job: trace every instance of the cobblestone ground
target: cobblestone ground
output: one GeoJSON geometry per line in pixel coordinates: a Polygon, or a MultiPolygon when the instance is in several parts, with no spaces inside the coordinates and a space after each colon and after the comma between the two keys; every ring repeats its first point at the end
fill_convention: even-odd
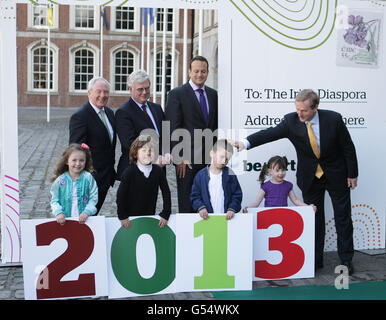
{"type": "MultiPolygon", "coordinates": [[[[22,219],[52,218],[50,206],[50,180],[57,160],[68,144],[68,123],[70,115],[77,109],[52,108],[50,122],[46,121],[46,108],[23,107],[18,110],[19,150],[20,210],[22,219]]],[[[0,268],[0,299],[24,299],[22,267],[6,267],[0,268]]],[[[141,297],[135,299],[214,299],[210,293],[200,292],[196,293],[182,293],[141,297]]],[[[100,213],[107,217],[116,217],[116,192],[120,182],[118,182],[110,189],[100,213]]],[[[166,169],[172,196],[172,213],[177,211],[176,185],[174,168],[170,166],[166,169]]],[[[121,154],[119,141],[116,150],[116,164],[121,154]]],[[[157,212],[162,209],[162,196],[157,204],[157,212]]]]}
{"type": "MultiPolygon", "coordinates": [[[[19,162],[20,194],[21,219],[51,218],[49,189],[50,185],[49,180],[56,162],[58,158],[68,143],[68,119],[75,109],[53,108],[51,112],[51,121],[46,123],[46,108],[19,107],[19,162]]],[[[314,278],[289,280],[259,281],[253,282],[253,288],[261,288],[271,286],[327,285],[333,285],[337,274],[334,273],[335,267],[339,262],[336,252],[327,252],[325,256],[324,268],[317,271],[314,278]]],[[[386,254],[371,255],[356,252],[353,260],[355,269],[354,275],[350,277],[350,283],[369,281],[375,281],[386,280],[386,254]]],[[[13,300],[24,299],[22,267],[5,265],[0,268],[0,300],[5,299],[13,300]]],[[[170,300],[213,299],[211,292],[196,292],[192,293],[181,293],[140,297],[130,299],[156,299],[170,300]]],[[[118,187],[118,182],[109,192],[101,212],[105,217],[116,217],[115,195],[118,187]]],[[[167,174],[172,196],[172,212],[177,213],[177,200],[174,168],[168,167],[167,174]]],[[[120,154],[120,147],[118,143],[116,155],[118,161],[120,154]]],[[[161,202],[157,206],[158,211],[161,207],[161,202]]]]}

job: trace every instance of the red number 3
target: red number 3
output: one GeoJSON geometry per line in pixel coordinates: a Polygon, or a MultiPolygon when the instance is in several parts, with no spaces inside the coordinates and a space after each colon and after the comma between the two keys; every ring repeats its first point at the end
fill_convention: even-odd
{"type": "Polygon", "coordinates": [[[255,261],[255,276],[264,279],[274,279],[285,278],[293,275],[299,271],[304,264],[305,256],[303,249],[299,245],[292,243],[301,236],[304,226],[302,217],[295,211],[288,209],[278,208],[276,209],[270,209],[258,213],[257,220],[257,229],[265,229],[274,224],[280,224],[283,230],[281,235],[279,237],[269,238],[269,250],[276,250],[282,252],[282,262],[273,266],[266,261],[255,261]]]}
{"type": "Polygon", "coordinates": [[[63,238],[68,242],[68,249],[59,257],[50,263],[41,274],[38,280],[37,287],[37,299],[43,299],[67,297],[95,295],[95,273],[84,274],[80,274],[78,280],[72,281],[61,281],[62,277],[80,265],[88,259],[93,251],[94,245],[94,237],[90,228],[86,224],[81,224],[77,221],[67,220],[64,226],[60,226],[56,221],[41,224],[36,227],[37,246],[46,246],[51,244],[54,239],[63,238]],[[47,285],[39,289],[41,279],[45,275],[49,278],[45,280],[47,285]]]}

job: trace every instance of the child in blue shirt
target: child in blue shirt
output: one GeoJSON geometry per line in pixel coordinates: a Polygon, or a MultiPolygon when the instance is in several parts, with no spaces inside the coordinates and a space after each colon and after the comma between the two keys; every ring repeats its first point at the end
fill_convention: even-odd
{"type": "Polygon", "coordinates": [[[240,211],[242,199],[242,191],[236,175],[233,172],[227,165],[233,154],[233,147],[226,139],[219,139],[210,151],[211,163],[208,167],[204,168],[197,173],[194,179],[190,198],[194,210],[198,212],[203,219],[209,219],[209,213],[226,213],[226,219],[231,220],[234,216],[234,214],[240,211]]]}
{"type": "Polygon", "coordinates": [[[75,217],[79,218],[79,223],[83,223],[87,220],[88,216],[93,215],[97,212],[96,205],[98,201],[98,190],[96,182],[91,173],[93,169],[89,147],[85,144],[80,145],[73,142],[63,153],[56,166],[54,171],[54,175],[51,180],[53,183],[50,190],[52,196],[51,203],[52,212],[60,225],[64,225],[66,217],[75,217]]]}

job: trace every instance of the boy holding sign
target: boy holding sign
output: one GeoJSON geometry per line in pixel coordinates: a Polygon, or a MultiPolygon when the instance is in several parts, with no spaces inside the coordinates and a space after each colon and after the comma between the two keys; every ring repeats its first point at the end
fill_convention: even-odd
{"type": "Polygon", "coordinates": [[[235,213],[241,211],[242,191],[240,185],[236,176],[233,172],[227,165],[233,154],[233,147],[227,140],[222,139],[217,141],[210,152],[211,163],[208,167],[204,168],[198,172],[194,179],[191,194],[191,201],[193,209],[198,212],[203,219],[209,219],[209,213],[226,213],[226,219],[231,220],[235,213]]]}

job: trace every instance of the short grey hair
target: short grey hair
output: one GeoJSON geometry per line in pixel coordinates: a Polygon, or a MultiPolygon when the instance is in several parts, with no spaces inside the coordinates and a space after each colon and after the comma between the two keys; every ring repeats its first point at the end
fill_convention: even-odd
{"type": "Polygon", "coordinates": [[[107,86],[110,92],[111,88],[111,85],[107,80],[102,77],[95,77],[91,79],[88,84],[88,90],[92,90],[96,82],[100,81],[104,82],[107,86]]]}
{"type": "Polygon", "coordinates": [[[311,104],[311,109],[314,109],[318,104],[319,106],[320,99],[317,93],[311,89],[302,89],[297,95],[295,99],[295,101],[298,101],[303,102],[307,100],[310,100],[311,104]]]}
{"type": "Polygon", "coordinates": [[[134,82],[141,83],[142,83],[148,80],[150,84],[150,77],[148,73],[144,70],[139,70],[132,72],[129,76],[127,82],[128,87],[133,87],[134,83],[134,82]]]}

